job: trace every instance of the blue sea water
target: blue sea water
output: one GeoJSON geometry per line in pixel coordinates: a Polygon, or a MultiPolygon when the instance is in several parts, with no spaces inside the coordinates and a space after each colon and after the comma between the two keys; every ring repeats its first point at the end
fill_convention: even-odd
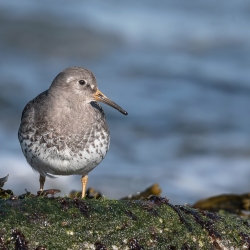
{"type": "MultiPolygon", "coordinates": [[[[21,113],[26,103],[48,87],[57,73],[67,67],[76,65],[89,68],[95,73],[100,90],[129,112],[129,116],[125,117],[115,110],[103,104],[111,133],[111,144],[109,152],[101,164],[89,174],[89,185],[97,189],[110,198],[117,198],[143,190],[153,183],[159,183],[162,190],[162,195],[167,196],[172,203],[192,203],[199,199],[222,193],[240,193],[249,192],[250,163],[250,2],[245,0],[201,1],[147,1],[70,1],[0,1],[0,143],[0,177],[11,174],[5,187],[19,194],[28,190],[35,193],[39,185],[38,181],[39,175],[31,170],[22,154],[17,137],[17,132],[20,122],[21,113]]],[[[60,188],[62,196],[73,189],[80,190],[80,176],[68,176],[46,181],[45,188],[60,188]]]]}

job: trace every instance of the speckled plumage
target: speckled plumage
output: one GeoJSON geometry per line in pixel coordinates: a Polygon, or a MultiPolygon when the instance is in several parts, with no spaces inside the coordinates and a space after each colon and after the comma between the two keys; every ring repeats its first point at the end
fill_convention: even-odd
{"type": "Polygon", "coordinates": [[[73,67],[66,69],[57,75],[49,89],[45,91],[29,102],[23,110],[18,136],[22,150],[28,162],[34,170],[38,171],[42,176],[65,175],[79,174],[84,176],[99,164],[105,156],[108,150],[110,141],[110,135],[104,112],[101,107],[96,101],[102,101],[115,108],[124,114],[128,114],[126,112],[100,92],[98,89],[95,77],[91,71],[80,67],[73,67]],[[82,79],[84,84],[79,84],[82,79]]]}

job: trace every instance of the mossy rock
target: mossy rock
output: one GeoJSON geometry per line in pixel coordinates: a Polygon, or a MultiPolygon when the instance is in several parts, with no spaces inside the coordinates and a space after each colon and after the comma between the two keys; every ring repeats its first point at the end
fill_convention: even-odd
{"type": "Polygon", "coordinates": [[[173,206],[164,198],[154,197],[146,201],[112,200],[103,198],[98,200],[91,199],[67,198],[30,197],[22,199],[13,198],[0,201],[0,249],[85,249],[165,249],[250,249],[250,228],[247,220],[232,214],[220,214],[196,210],[187,206],[173,206]]]}

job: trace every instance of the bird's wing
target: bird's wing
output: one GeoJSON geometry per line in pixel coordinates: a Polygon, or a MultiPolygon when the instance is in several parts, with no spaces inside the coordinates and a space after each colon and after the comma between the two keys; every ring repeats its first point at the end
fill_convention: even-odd
{"type": "Polygon", "coordinates": [[[48,96],[48,90],[47,90],[43,92],[36,97],[27,104],[24,109],[22,113],[21,120],[23,120],[25,118],[29,119],[33,119],[34,117],[34,110],[33,108],[35,104],[39,104],[43,98],[44,95],[48,96]],[[27,118],[27,113],[28,109],[30,111],[27,118]],[[31,111],[32,109],[33,111],[32,113],[31,111]]]}

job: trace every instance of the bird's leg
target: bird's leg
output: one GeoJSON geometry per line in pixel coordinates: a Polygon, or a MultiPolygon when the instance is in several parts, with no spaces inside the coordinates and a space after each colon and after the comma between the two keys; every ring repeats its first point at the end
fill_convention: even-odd
{"type": "Polygon", "coordinates": [[[43,191],[44,185],[46,178],[47,177],[45,177],[40,174],[39,183],[40,181],[40,191],[43,191]]]}
{"type": "Polygon", "coordinates": [[[85,196],[87,183],[88,181],[88,176],[87,175],[83,175],[81,179],[82,183],[82,198],[86,197],[85,196]]]}

